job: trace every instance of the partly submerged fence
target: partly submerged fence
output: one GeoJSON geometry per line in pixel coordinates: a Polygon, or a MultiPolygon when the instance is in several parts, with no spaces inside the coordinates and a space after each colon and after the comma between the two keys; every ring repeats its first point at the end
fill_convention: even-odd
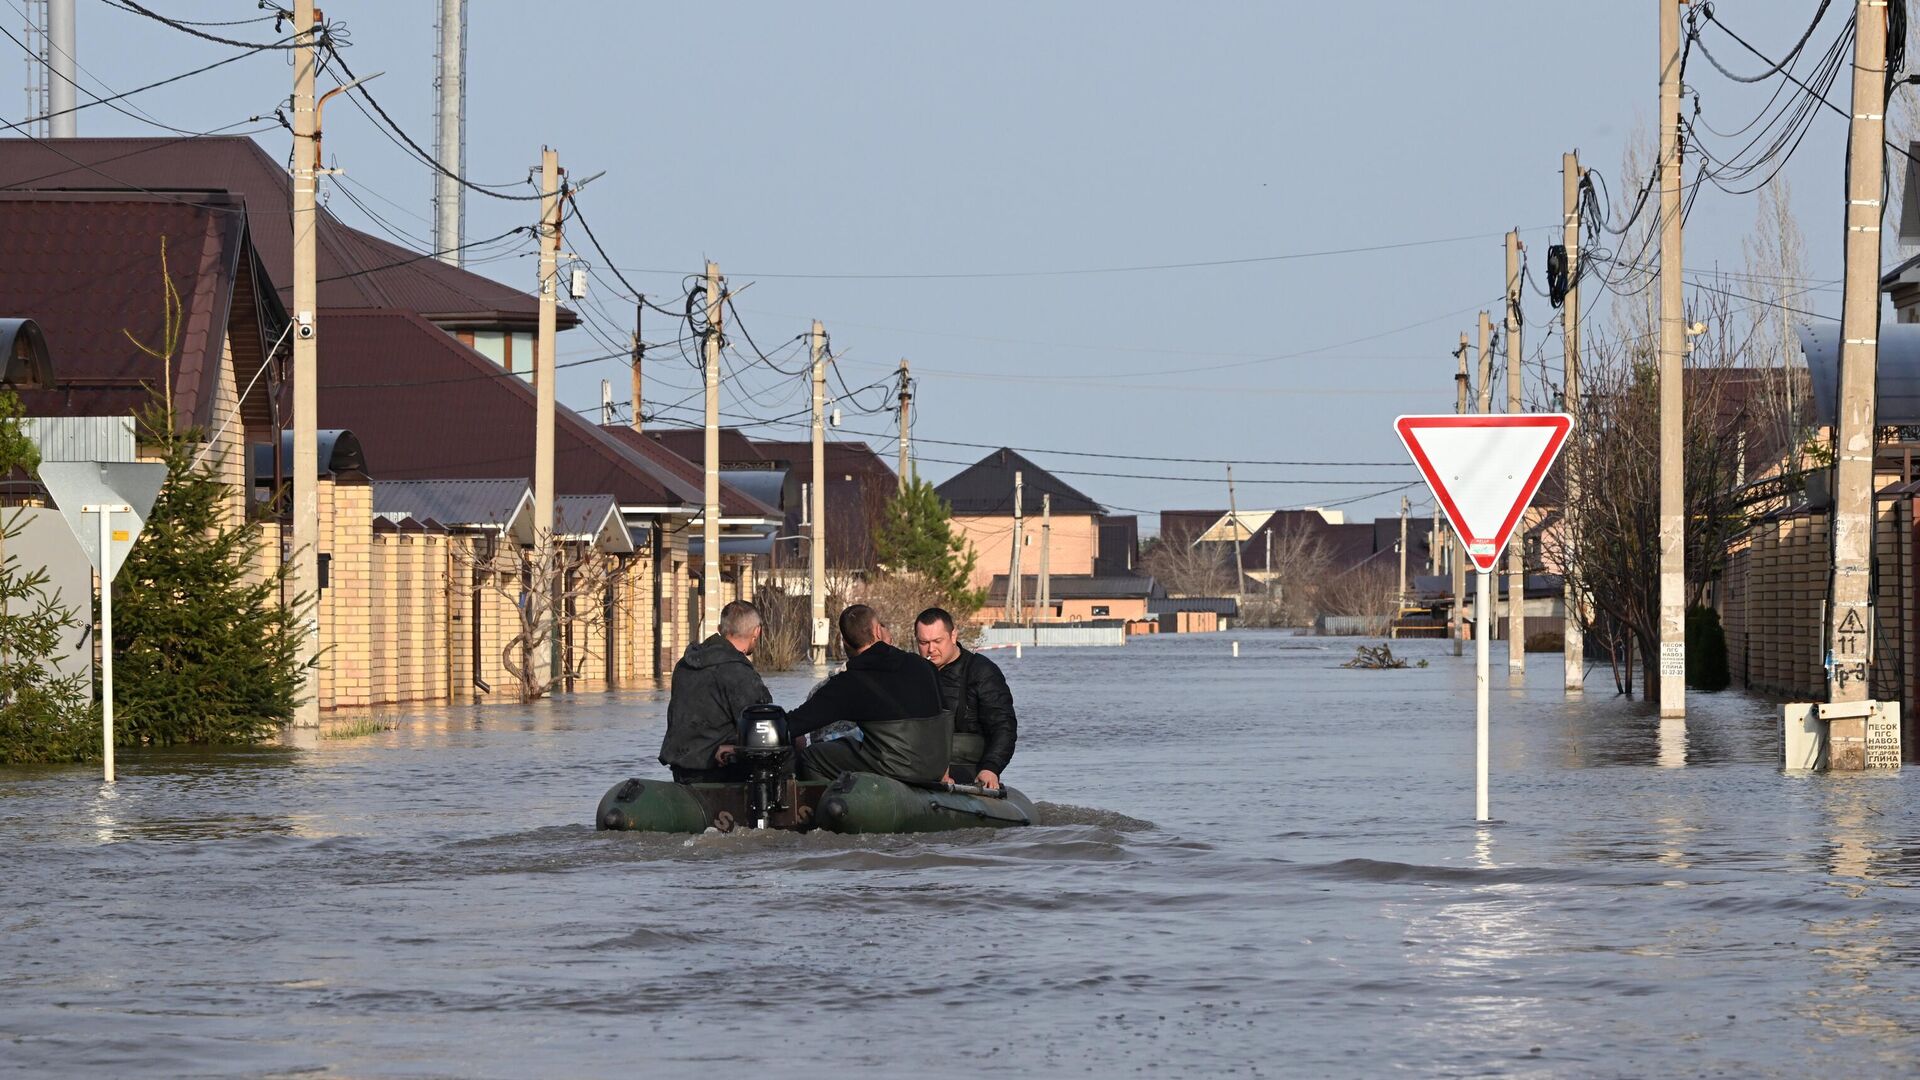
{"type": "Polygon", "coordinates": [[[1016,645],[1029,647],[1046,646],[1116,646],[1126,644],[1126,631],[1124,623],[1109,625],[1072,625],[994,626],[981,629],[977,645],[981,648],[1012,647],[1016,645]]]}

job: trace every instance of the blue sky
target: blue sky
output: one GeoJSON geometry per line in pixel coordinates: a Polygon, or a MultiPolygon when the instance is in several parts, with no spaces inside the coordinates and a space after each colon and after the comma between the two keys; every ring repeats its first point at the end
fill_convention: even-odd
{"type": "MultiPolygon", "coordinates": [[[[1502,293],[1502,231],[1520,226],[1539,270],[1559,228],[1561,152],[1575,148],[1618,189],[1621,148],[1652,119],[1656,86],[1655,5],[1536,3],[975,3],[514,4],[472,0],[469,39],[468,174],[485,183],[519,183],[549,143],[575,178],[606,171],[579,195],[584,213],[628,280],[669,306],[706,257],[722,265],[750,333],[770,353],[822,318],[853,388],[881,379],[906,356],[918,375],[915,436],[923,474],[939,480],[986,452],[967,443],[1183,458],[1233,458],[1242,508],[1330,504],[1414,480],[1389,425],[1398,412],[1451,411],[1454,341],[1502,293]],[[1119,268],[1230,260],[1238,264],[1112,272],[1119,268]]],[[[336,1],[325,12],[350,30],[349,63],[401,125],[424,144],[432,136],[434,4],[336,1]]],[[[430,239],[431,174],[339,98],[327,109],[327,155],[348,173],[330,209],[364,229],[430,239]]],[[[78,0],[82,84],[124,90],[232,53],[97,0],[78,0]]],[[[1139,510],[1225,506],[1223,466],[1035,454],[1030,455],[1106,505],[1139,510]]],[[[291,85],[284,54],[263,54],[132,100],[155,119],[203,131],[270,113],[291,85]]],[[[1838,277],[1844,122],[1823,115],[1788,164],[1812,278],[1838,277]]],[[[1688,224],[1688,267],[1739,269],[1758,200],[1705,190],[1688,224]]],[[[1718,16],[1773,55],[1795,41],[1816,4],[1721,2],[1718,16]]],[[[803,382],[740,360],[725,410],[773,418],[805,407],[803,382]]],[[[1687,73],[1716,127],[1738,127],[1764,100],[1696,62],[1687,73]]],[[[587,307],[602,335],[623,345],[634,315],[578,229],[568,243],[598,271],[587,307]]],[[[626,400],[627,368],[615,360],[562,371],[561,402],[596,408],[602,377],[626,400]]],[[[692,394],[699,376],[669,348],[649,361],[649,398],[665,404],[692,394]]],[[[470,196],[469,241],[530,221],[530,205],[470,196]]],[[[258,14],[246,0],[153,0],[148,6],[187,19],[239,19],[258,14]]],[[[531,244],[517,241],[474,269],[531,289],[531,244]]],[[[152,134],[144,122],[94,107],[80,114],[81,135],[152,134]]],[[[890,456],[892,415],[859,415],[848,401],[843,429],[876,434],[890,456]]],[[[561,336],[563,362],[609,351],[584,328],[561,336]]],[[[1394,513],[1398,492],[1351,503],[1358,515],[1394,513]]],[[[1529,292],[1529,352],[1551,310],[1529,292]]],[[[1808,292],[1809,310],[1838,312],[1838,290],[1808,292]]],[[[270,22],[219,31],[246,40],[271,40],[270,22]]],[[[291,140],[276,126],[258,137],[278,157],[291,140]]],[[[649,313],[648,338],[671,339],[669,319],[649,313]]],[[[0,18],[21,26],[20,0],[0,0],[0,18]]],[[[1846,17],[1838,11],[1815,36],[1820,48],[1846,17]]],[[[667,416],[697,422],[698,399],[667,416]]],[[[798,427],[754,429],[794,439],[798,427]]]]}

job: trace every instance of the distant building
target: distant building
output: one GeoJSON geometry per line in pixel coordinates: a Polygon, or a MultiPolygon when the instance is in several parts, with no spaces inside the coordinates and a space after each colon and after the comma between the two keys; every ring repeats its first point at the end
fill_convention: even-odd
{"type": "Polygon", "coordinates": [[[1022,573],[1038,573],[1041,552],[1043,499],[1051,498],[1051,518],[1047,548],[1050,574],[1092,576],[1098,562],[1127,561],[1128,533],[1124,525],[1107,533],[1107,559],[1102,560],[1103,525],[1109,522],[1104,506],[1011,449],[1001,447],[936,487],[936,492],[951,505],[953,528],[966,538],[977,554],[973,585],[988,586],[996,575],[1010,574],[1013,539],[1015,473],[1022,478],[1022,573]]]}

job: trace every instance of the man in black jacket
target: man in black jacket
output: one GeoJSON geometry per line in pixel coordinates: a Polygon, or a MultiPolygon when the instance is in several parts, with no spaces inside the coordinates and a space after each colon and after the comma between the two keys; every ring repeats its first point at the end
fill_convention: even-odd
{"type": "Polygon", "coordinates": [[[953,615],[936,606],[920,613],[915,626],[917,651],[938,669],[944,707],[952,717],[954,735],[950,775],[954,781],[995,789],[1001,786],[1001,776],[1013,756],[1017,735],[1017,720],[1011,693],[1003,673],[993,661],[959,645],[953,615]]]}
{"type": "Polygon", "coordinates": [[[739,714],[747,706],[772,702],[771,694],[749,660],[765,629],[759,611],[751,602],[733,601],[722,608],[719,632],[688,648],[672,673],[667,729],[659,755],[660,762],[670,768],[676,783],[745,782],[746,770],[732,758],[739,714]]]}
{"type": "Polygon", "coordinates": [[[846,668],[819,686],[806,702],[788,714],[789,731],[797,737],[842,720],[857,724],[861,738],[845,737],[807,746],[796,756],[796,772],[801,780],[830,780],[847,771],[870,772],[906,781],[928,783],[939,781],[947,769],[950,753],[951,722],[942,707],[937,673],[928,661],[892,646],[889,631],[869,606],[856,604],[842,612],[838,624],[849,658],[846,668]]]}

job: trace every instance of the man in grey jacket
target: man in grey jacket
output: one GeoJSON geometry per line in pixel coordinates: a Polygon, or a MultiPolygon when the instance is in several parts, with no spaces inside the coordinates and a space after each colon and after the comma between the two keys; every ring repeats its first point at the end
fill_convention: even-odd
{"type": "Polygon", "coordinates": [[[688,648],[672,673],[667,729],[658,760],[670,768],[676,783],[743,782],[749,777],[733,755],[738,716],[746,706],[771,703],[772,697],[750,660],[764,630],[761,614],[751,602],[733,601],[722,608],[719,632],[688,648]]]}

